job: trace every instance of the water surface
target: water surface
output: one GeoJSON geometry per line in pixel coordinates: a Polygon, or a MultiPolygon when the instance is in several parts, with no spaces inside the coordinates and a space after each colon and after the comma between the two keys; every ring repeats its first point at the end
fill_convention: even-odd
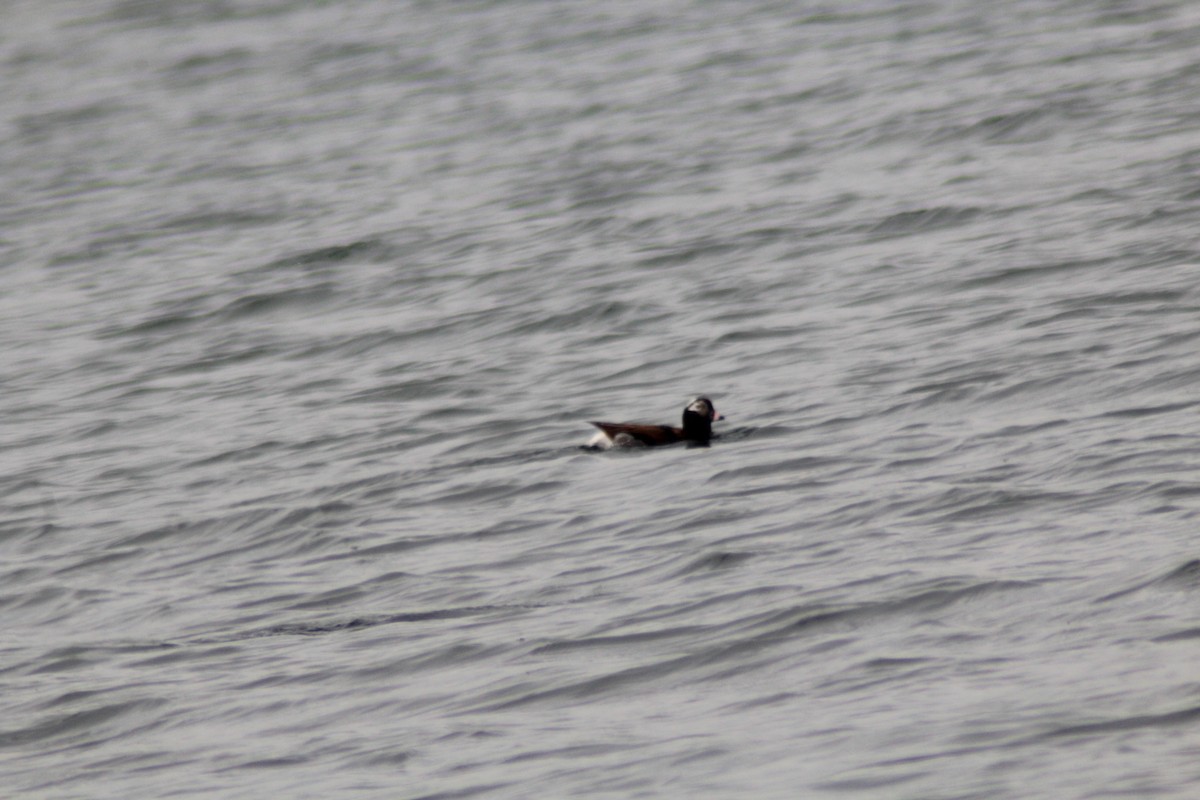
{"type": "Polygon", "coordinates": [[[182,2],[17,0],[0,27],[0,271],[0,610],[0,773],[11,790],[33,797],[830,797],[949,798],[1193,797],[1200,789],[1199,401],[1200,265],[1194,216],[1200,195],[1200,11],[1188,3],[607,2],[182,2]],[[729,417],[713,447],[598,454],[581,451],[590,418],[669,423],[702,391],[729,417]]]}

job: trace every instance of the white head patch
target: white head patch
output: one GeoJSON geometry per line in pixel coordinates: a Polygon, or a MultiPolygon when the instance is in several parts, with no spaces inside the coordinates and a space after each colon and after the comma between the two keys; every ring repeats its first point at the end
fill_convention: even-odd
{"type": "Polygon", "coordinates": [[[710,402],[705,398],[697,398],[688,405],[686,410],[697,414],[711,421],[715,415],[714,409],[710,402]]]}

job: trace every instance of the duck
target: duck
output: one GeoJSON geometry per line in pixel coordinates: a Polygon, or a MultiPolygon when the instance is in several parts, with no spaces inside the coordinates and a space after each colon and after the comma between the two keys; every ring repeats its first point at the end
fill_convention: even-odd
{"type": "Polygon", "coordinates": [[[682,427],[633,423],[614,423],[594,421],[589,423],[599,429],[587,446],[594,449],[620,448],[669,445],[684,442],[705,447],[713,437],[712,423],[725,418],[717,413],[712,402],[708,397],[700,396],[691,401],[685,408],[682,415],[682,427]]]}

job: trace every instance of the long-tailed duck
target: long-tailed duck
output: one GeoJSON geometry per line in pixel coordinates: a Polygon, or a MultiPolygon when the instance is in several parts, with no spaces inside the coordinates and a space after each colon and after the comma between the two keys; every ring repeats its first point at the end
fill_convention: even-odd
{"type": "Polygon", "coordinates": [[[587,446],[595,448],[656,446],[687,442],[706,446],[713,437],[712,423],[725,418],[717,413],[710,399],[702,396],[695,399],[683,411],[681,428],[664,425],[596,422],[589,423],[600,429],[587,446]]]}

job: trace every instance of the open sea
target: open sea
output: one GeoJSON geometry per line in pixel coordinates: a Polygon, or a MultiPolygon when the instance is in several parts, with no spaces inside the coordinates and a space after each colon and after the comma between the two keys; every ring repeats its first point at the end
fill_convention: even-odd
{"type": "Polygon", "coordinates": [[[0,16],[0,795],[16,798],[771,798],[953,800],[1200,797],[1200,4],[1186,0],[825,0],[343,0],[6,0],[0,16]],[[672,423],[699,393],[726,415],[713,446],[589,452],[590,420],[672,423]]]}

